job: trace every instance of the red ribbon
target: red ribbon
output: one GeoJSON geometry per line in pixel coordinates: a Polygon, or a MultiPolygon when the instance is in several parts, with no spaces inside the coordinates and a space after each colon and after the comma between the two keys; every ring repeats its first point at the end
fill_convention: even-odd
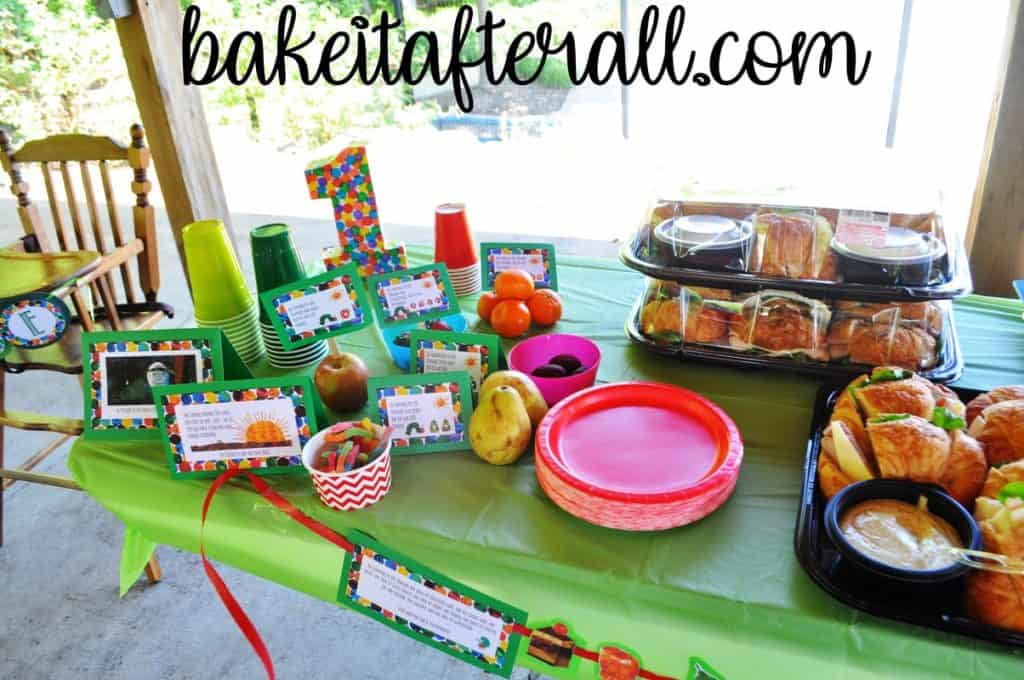
{"type": "Polygon", "coordinates": [[[204,531],[207,514],[213,497],[220,487],[232,478],[245,471],[237,469],[227,471],[220,475],[212,484],[204,500],[201,517],[201,533],[200,552],[205,572],[222,602],[264,665],[269,680],[274,680],[276,676],[271,656],[266,646],[255,627],[241,606],[234,597],[216,570],[206,557],[204,541],[204,531]]]}
{"type": "Polygon", "coordinates": [[[222,486],[234,477],[244,475],[259,493],[276,507],[307,528],[347,552],[354,552],[354,546],[351,542],[303,513],[259,478],[246,470],[236,469],[226,471],[217,477],[209,489],[202,506],[200,552],[205,572],[222,602],[262,662],[269,680],[275,680],[275,672],[271,656],[256,628],[212,564],[207,558],[205,551],[204,530],[207,516],[213,497],[222,486]]]}
{"type": "MultiPolygon", "coordinates": [[[[215,479],[207,493],[202,506],[200,552],[205,572],[222,602],[264,665],[269,680],[275,680],[275,672],[271,656],[256,628],[212,564],[206,557],[204,541],[204,531],[207,516],[213,497],[222,486],[235,477],[242,476],[248,479],[258,493],[291,518],[346,552],[354,552],[355,547],[352,542],[302,512],[258,477],[247,470],[235,469],[225,471],[215,479]]],[[[576,646],[572,652],[577,656],[595,663],[599,662],[599,654],[576,646]]],[[[677,680],[669,676],[663,676],[641,668],[638,675],[645,680],[677,680]]],[[[528,639],[533,633],[533,629],[518,623],[512,623],[512,632],[528,639]]]]}

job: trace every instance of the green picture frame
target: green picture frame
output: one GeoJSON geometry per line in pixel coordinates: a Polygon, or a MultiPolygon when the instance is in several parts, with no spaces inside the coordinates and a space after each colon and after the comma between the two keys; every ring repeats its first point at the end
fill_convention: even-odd
{"type": "Polygon", "coordinates": [[[368,383],[368,393],[373,419],[380,424],[393,427],[391,455],[398,456],[469,449],[468,427],[473,408],[471,380],[467,371],[453,371],[441,373],[401,375],[371,378],[368,383]],[[395,415],[394,400],[401,400],[400,416],[395,415]],[[437,395],[432,403],[426,395],[437,395]]]}
{"type": "Polygon", "coordinates": [[[165,386],[154,388],[159,423],[164,449],[171,475],[176,478],[214,478],[225,470],[238,468],[262,475],[306,473],[300,457],[302,448],[318,430],[319,424],[326,422],[312,382],[308,376],[285,376],[287,377],[223,381],[202,384],[165,386]],[[194,446],[192,441],[201,432],[209,438],[216,437],[215,441],[194,446]],[[232,450],[247,454],[262,450],[266,455],[223,456],[223,452],[232,450]],[[236,440],[226,442],[221,438],[227,432],[236,435],[236,440]],[[206,459],[196,455],[197,450],[201,454],[209,451],[214,454],[206,459]]]}
{"type": "MultiPolygon", "coordinates": [[[[447,577],[403,554],[379,543],[369,536],[356,530],[350,530],[345,535],[354,545],[353,552],[346,552],[339,585],[337,599],[340,603],[400,633],[487,672],[506,678],[511,675],[523,636],[514,632],[514,624],[526,625],[528,618],[527,612],[447,577]],[[446,607],[469,607],[468,616],[477,621],[486,621],[492,629],[500,631],[495,641],[485,634],[473,647],[430,630],[428,620],[430,615],[404,607],[400,613],[370,600],[359,589],[361,579],[372,577],[375,583],[386,579],[398,585],[391,593],[404,591],[439,600],[430,591],[443,597],[446,607]],[[417,623],[399,614],[417,615],[417,623]]],[[[404,604],[408,602],[395,599],[395,603],[404,604]]]]}
{"type": "Polygon", "coordinates": [[[284,348],[290,351],[333,337],[361,330],[373,324],[373,318],[357,267],[352,262],[341,267],[264,292],[259,295],[260,301],[284,348]],[[303,313],[321,314],[317,323],[307,330],[308,323],[303,325],[303,330],[297,330],[292,314],[286,306],[290,300],[305,298],[312,300],[303,313]]]}
{"type": "Polygon", "coordinates": [[[460,305],[449,278],[447,267],[444,263],[436,263],[417,268],[376,275],[370,278],[367,283],[368,294],[380,327],[408,327],[427,320],[441,318],[461,313],[460,305]],[[406,290],[418,281],[437,290],[439,305],[420,311],[400,305],[388,298],[387,288],[399,286],[406,290]]]}
{"type": "Polygon", "coordinates": [[[140,331],[84,332],[81,337],[83,366],[85,378],[83,438],[98,440],[114,440],[131,439],[154,440],[161,438],[152,387],[169,379],[179,384],[207,383],[222,379],[251,377],[249,372],[220,329],[198,329],[192,328],[140,331]]]}
{"type": "Polygon", "coordinates": [[[558,291],[557,266],[557,259],[554,245],[550,243],[496,242],[481,242],[480,247],[481,278],[482,286],[485,291],[493,290],[496,275],[505,269],[520,268],[534,275],[534,284],[537,289],[548,288],[558,291]],[[496,267],[495,258],[502,256],[520,258],[540,257],[540,262],[537,266],[524,261],[523,266],[496,267]]]}
{"type": "Polygon", "coordinates": [[[487,376],[500,369],[501,341],[497,335],[478,333],[435,331],[423,329],[417,329],[410,332],[410,373],[424,375],[463,369],[470,375],[472,391],[475,399],[479,393],[480,385],[487,376]],[[450,358],[451,368],[428,371],[431,364],[437,365],[439,358],[435,353],[442,352],[457,355],[450,358]],[[465,353],[474,353],[480,356],[479,363],[468,366],[471,357],[461,356],[465,353]]]}

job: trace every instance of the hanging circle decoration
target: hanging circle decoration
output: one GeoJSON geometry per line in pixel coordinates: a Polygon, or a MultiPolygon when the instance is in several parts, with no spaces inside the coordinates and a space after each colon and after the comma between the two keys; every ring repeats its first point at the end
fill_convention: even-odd
{"type": "MultiPolygon", "coordinates": [[[[2,327],[4,345],[30,349],[45,347],[59,341],[67,330],[71,322],[71,313],[65,303],[58,298],[39,293],[32,293],[0,303],[0,327],[2,327]]],[[[6,350],[0,349],[0,355],[6,350]]]]}
{"type": "Polygon", "coordinates": [[[2,360],[9,350],[11,346],[3,332],[0,332],[0,360],[2,360]]]}

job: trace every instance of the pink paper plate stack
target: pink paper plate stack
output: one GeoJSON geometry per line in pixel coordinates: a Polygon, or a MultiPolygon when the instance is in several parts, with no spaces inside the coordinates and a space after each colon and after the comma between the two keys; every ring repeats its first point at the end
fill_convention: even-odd
{"type": "Polygon", "coordinates": [[[717,405],[697,394],[671,385],[633,382],[597,386],[576,393],[552,408],[537,429],[535,452],[536,472],[541,488],[560,508],[592,524],[617,529],[639,531],[663,530],[692,523],[711,513],[724,503],[735,487],[743,454],[742,440],[734,423],[717,405]]]}

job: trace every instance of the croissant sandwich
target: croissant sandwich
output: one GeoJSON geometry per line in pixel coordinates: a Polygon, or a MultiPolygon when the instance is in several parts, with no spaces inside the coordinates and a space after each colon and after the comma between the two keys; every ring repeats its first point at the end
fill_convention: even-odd
{"type": "Polygon", "coordinates": [[[877,303],[842,300],[837,300],[834,305],[837,316],[850,317],[887,323],[894,321],[906,323],[920,327],[933,336],[941,335],[943,321],[941,308],[933,302],[900,303],[884,302],[877,303]]]}
{"type": "MultiPolygon", "coordinates": [[[[1024,399],[1012,399],[1007,401],[997,401],[986,407],[971,420],[969,432],[985,446],[987,458],[990,465],[999,465],[1024,458],[1024,399]]],[[[1001,388],[1004,395],[1019,388],[1001,388]]],[[[970,403],[977,406],[978,397],[970,403]]]]}
{"type": "Polygon", "coordinates": [[[829,355],[834,362],[846,359],[852,362],[870,365],[894,365],[913,370],[933,368],[938,362],[937,340],[920,327],[850,318],[845,318],[831,325],[828,336],[829,355]]]}
{"type": "Polygon", "coordinates": [[[670,283],[661,283],[652,297],[642,309],[640,322],[642,332],[655,340],[669,344],[680,344],[685,326],[685,342],[708,343],[725,340],[731,315],[729,309],[722,307],[729,303],[705,299],[697,290],[718,294],[723,292],[716,289],[686,289],[670,283]]]}
{"type": "MultiPolygon", "coordinates": [[[[1003,555],[1015,560],[1024,560],[1024,501],[1018,496],[1024,488],[1024,460],[990,469],[981,494],[976,503],[974,515],[982,530],[985,550],[1003,555]]],[[[994,626],[1024,632],[1024,576],[977,570],[968,575],[966,593],[968,613],[973,617],[994,626]]]]}
{"type": "Polygon", "coordinates": [[[774,354],[803,354],[813,359],[828,361],[827,337],[826,333],[831,315],[829,308],[821,301],[810,299],[788,291],[765,291],[752,295],[743,302],[742,308],[733,317],[730,329],[730,345],[737,350],[759,349],[774,354]]]}
{"type": "Polygon", "coordinates": [[[830,222],[822,216],[799,212],[781,211],[759,212],[755,217],[755,227],[761,247],[759,271],[764,274],[789,278],[836,280],[837,274],[835,257],[830,248],[833,231],[830,222]]]}
{"type": "Polygon", "coordinates": [[[1013,385],[1009,386],[998,387],[988,392],[981,394],[970,401],[967,405],[966,418],[969,426],[971,425],[977,416],[988,407],[999,402],[1024,399],[1024,385],[1013,385]]]}
{"type": "Polygon", "coordinates": [[[871,374],[856,378],[838,398],[829,425],[823,433],[818,468],[820,486],[826,497],[831,497],[850,484],[873,478],[905,479],[939,485],[964,505],[970,505],[981,489],[988,468],[982,446],[965,432],[964,405],[952,391],[898,367],[877,367],[871,374]]]}
{"type": "Polygon", "coordinates": [[[933,368],[938,362],[938,342],[942,329],[942,311],[933,303],[869,303],[838,300],[835,304],[836,317],[829,330],[828,340],[830,356],[834,362],[844,360],[871,365],[894,365],[913,370],[933,368]]]}

